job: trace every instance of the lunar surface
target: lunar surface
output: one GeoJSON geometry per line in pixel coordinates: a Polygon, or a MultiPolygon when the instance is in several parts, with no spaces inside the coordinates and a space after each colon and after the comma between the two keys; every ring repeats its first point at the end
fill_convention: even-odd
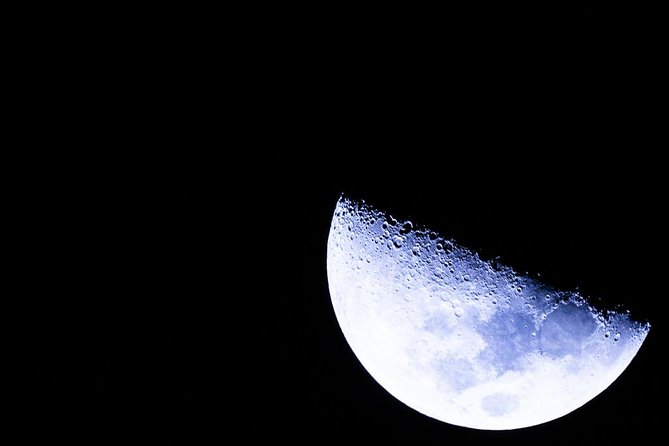
{"type": "Polygon", "coordinates": [[[502,430],[532,426],[558,418],[580,407],[608,387],[625,369],[640,348],[651,325],[633,321],[626,312],[600,312],[576,292],[556,290],[531,277],[518,274],[511,269],[482,259],[474,252],[409,221],[398,221],[366,204],[342,197],[336,206],[328,240],[327,269],[331,299],[340,326],[354,353],[368,372],[393,396],[423,414],[451,424],[479,429],[502,430]]]}

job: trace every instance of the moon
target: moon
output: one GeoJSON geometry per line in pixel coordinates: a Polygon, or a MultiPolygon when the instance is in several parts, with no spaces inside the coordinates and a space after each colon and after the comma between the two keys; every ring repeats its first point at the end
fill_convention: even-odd
{"type": "Polygon", "coordinates": [[[358,359],[375,380],[398,400],[423,414],[450,424],[485,430],[509,430],[541,424],[563,416],[582,406],[605,389],[623,372],[639,350],[650,328],[650,324],[633,321],[627,312],[601,312],[577,292],[558,290],[500,264],[480,259],[476,253],[426,228],[416,227],[411,221],[399,221],[363,202],[354,201],[342,196],[336,206],[330,229],[327,251],[327,273],[332,304],[343,334],[358,359]]]}

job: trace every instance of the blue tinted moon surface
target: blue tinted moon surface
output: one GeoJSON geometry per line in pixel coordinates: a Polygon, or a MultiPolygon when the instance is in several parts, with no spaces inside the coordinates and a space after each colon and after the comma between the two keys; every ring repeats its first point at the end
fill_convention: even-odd
{"type": "Polygon", "coordinates": [[[633,321],[627,312],[600,312],[576,292],[556,290],[531,277],[518,274],[510,268],[480,259],[476,253],[425,228],[418,228],[410,221],[398,221],[366,204],[342,197],[337,203],[330,229],[327,252],[328,281],[334,311],[344,335],[358,359],[375,380],[397,399],[423,414],[450,424],[485,430],[517,429],[544,423],[574,411],[604,390],[623,372],[639,350],[651,325],[633,321]]]}

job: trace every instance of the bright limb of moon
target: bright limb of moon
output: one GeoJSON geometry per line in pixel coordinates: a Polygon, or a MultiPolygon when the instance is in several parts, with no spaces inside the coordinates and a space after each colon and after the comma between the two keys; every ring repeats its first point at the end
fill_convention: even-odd
{"type": "Polygon", "coordinates": [[[514,273],[512,269],[480,259],[477,254],[426,229],[416,229],[411,222],[400,222],[365,204],[342,197],[337,203],[328,239],[327,266],[330,293],[337,319],[350,346],[367,371],[393,396],[423,414],[448,423],[477,429],[504,430],[532,426],[561,417],[580,407],[608,387],[625,369],[640,348],[650,328],[649,324],[632,321],[626,312],[599,312],[576,292],[558,291],[532,278],[514,273]]]}

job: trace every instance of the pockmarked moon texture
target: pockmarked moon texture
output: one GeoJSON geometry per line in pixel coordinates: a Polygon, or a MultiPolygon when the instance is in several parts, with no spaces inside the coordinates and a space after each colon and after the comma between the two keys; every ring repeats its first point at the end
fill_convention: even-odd
{"type": "Polygon", "coordinates": [[[425,228],[418,228],[410,221],[400,221],[364,203],[341,197],[336,206],[328,239],[327,266],[330,294],[338,322],[353,351],[364,367],[390,394],[417,411],[446,423],[478,429],[503,430],[533,426],[565,415],[585,404],[609,386],[625,369],[639,350],[651,325],[633,321],[626,311],[601,312],[577,292],[556,290],[534,278],[516,273],[510,268],[482,259],[474,252],[425,228]]]}

